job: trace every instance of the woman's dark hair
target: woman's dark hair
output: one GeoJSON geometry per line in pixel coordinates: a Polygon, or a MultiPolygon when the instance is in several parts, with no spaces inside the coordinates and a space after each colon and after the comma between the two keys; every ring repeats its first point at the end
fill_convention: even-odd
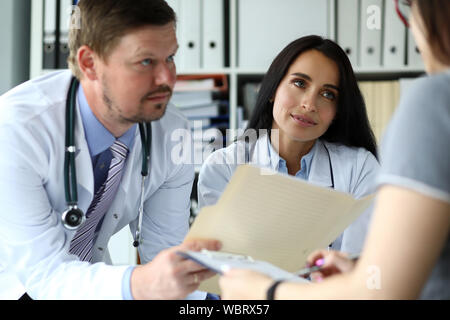
{"type": "Polygon", "coordinates": [[[417,5],[418,10],[426,30],[423,31],[428,42],[436,58],[442,63],[447,65],[450,64],[450,20],[449,22],[450,14],[450,1],[446,0],[414,0],[410,3],[415,2],[417,5]]]}
{"type": "Polygon", "coordinates": [[[254,129],[258,133],[260,129],[271,130],[273,121],[273,98],[280,83],[287,72],[290,66],[299,55],[306,51],[314,49],[322,53],[329,58],[337,63],[339,71],[339,95],[336,116],[329,128],[320,138],[329,142],[340,143],[344,145],[356,147],[363,147],[377,157],[377,147],[374,135],[369,124],[364,100],[360,91],[350,62],[346,54],[335,42],[314,35],[300,38],[292,42],[279,53],[272,63],[262,82],[254,110],[249,121],[247,129],[254,129]]]}

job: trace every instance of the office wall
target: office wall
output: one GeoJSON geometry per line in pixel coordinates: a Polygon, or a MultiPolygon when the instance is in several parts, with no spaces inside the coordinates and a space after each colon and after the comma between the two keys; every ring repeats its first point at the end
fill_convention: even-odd
{"type": "Polygon", "coordinates": [[[29,79],[30,43],[30,30],[31,0],[0,0],[0,43],[1,47],[0,52],[0,95],[4,93],[13,87],[29,79]]]}

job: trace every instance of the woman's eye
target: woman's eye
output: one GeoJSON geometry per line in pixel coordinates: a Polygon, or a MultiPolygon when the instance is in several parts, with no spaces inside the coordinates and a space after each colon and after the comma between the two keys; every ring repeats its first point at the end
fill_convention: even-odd
{"type": "Polygon", "coordinates": [[[145,59],[141,61],[141,65],[145,66],[149,66],[151,63],[152,62],[151,59],[145,59]]]}
{"type": "Polygon", "coordinates": [[[333,92],[329,91],[325,91],[322,95],[326,98],[330,100],[335,100],[336,96],[333,92]]]}
{"type": "Polygon", "coordinates": [[[295,84],[297,87],[304,88],[305,86],[305,81],[303,80],[294,80],[293,84],[294,82],[294,86],[295,84]]]}

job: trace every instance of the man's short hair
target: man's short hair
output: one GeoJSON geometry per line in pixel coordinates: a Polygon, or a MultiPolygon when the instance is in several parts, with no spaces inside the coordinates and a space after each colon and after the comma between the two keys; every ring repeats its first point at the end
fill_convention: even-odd
{"type": "Polygon", "coordinates": [[[121,37],[130,31],[147,25],[162,26],[172,22],[176,23],[176,16],[172,8],[163,0],[80,0],[77,9],[73,11],[72,20],[72,24],[74,24],[74,19],[80,19],[76,22],[77,28],[71,27],[69,38],[69,44],[70,54],[68,60],[69,67],[77,78],[81,80],[82,74],[77,63],[77,55],[78,49],[85,44],[103,59],[105,60],[117,45],[121,37]]]}

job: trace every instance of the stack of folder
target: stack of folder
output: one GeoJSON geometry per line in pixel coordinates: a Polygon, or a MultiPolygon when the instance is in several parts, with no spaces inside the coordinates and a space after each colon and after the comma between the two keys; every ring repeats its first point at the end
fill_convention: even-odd
{"type": "Polygon", "coordinates": [[[199,170],[203,162],[210,153],[225,146],[226,130],[229,126],[228,80],[226,75],[222,74],[202,74],[198,75],[178,75],[173,95],[170,102],[178,108],[186,117],[190,122],[191,129],[194,142],[194,161],[196,165],[196,169],[199,170]]]}
{"type": "MultiPolygon", "coordinates": [[[[347,0],[336,2],[337,21],[336,26],[336,37],[337,41],[342,47],[347,54],[354,68],[362,70],[376,70],[382,68],[387,69],[401,70],[406,67],[416,70],[423,70],[424,66],[421,59],[411,32],[406,28],[398,17],[395,8],[395,4],[394,0],[347,0]]],[[[399,0],[399,4],[402,12],[406,12],[410,9],[399,0]]]]}
{"type": "Polygon", "coordinates": [[[69,31],[71,24],[71,20],[72,6],[78,1],[68,0],[44,0],[44,14],[43,47],[43,69],[63,69],[68,67],[67,60],[69,53],[68,43],[69,31]]]}
{"type": "Polygon", "coordinates": [[[225,16],[225,5],[224,0],[168,0],[167,2],[174,10],[178,17],[177,32],[177,36],[180,47],[176,57],[176,63],[178,67],[178,71],[205,69],[212,70],[217,70],[225,67],[225,29],[226,23],[225,16]]]}

